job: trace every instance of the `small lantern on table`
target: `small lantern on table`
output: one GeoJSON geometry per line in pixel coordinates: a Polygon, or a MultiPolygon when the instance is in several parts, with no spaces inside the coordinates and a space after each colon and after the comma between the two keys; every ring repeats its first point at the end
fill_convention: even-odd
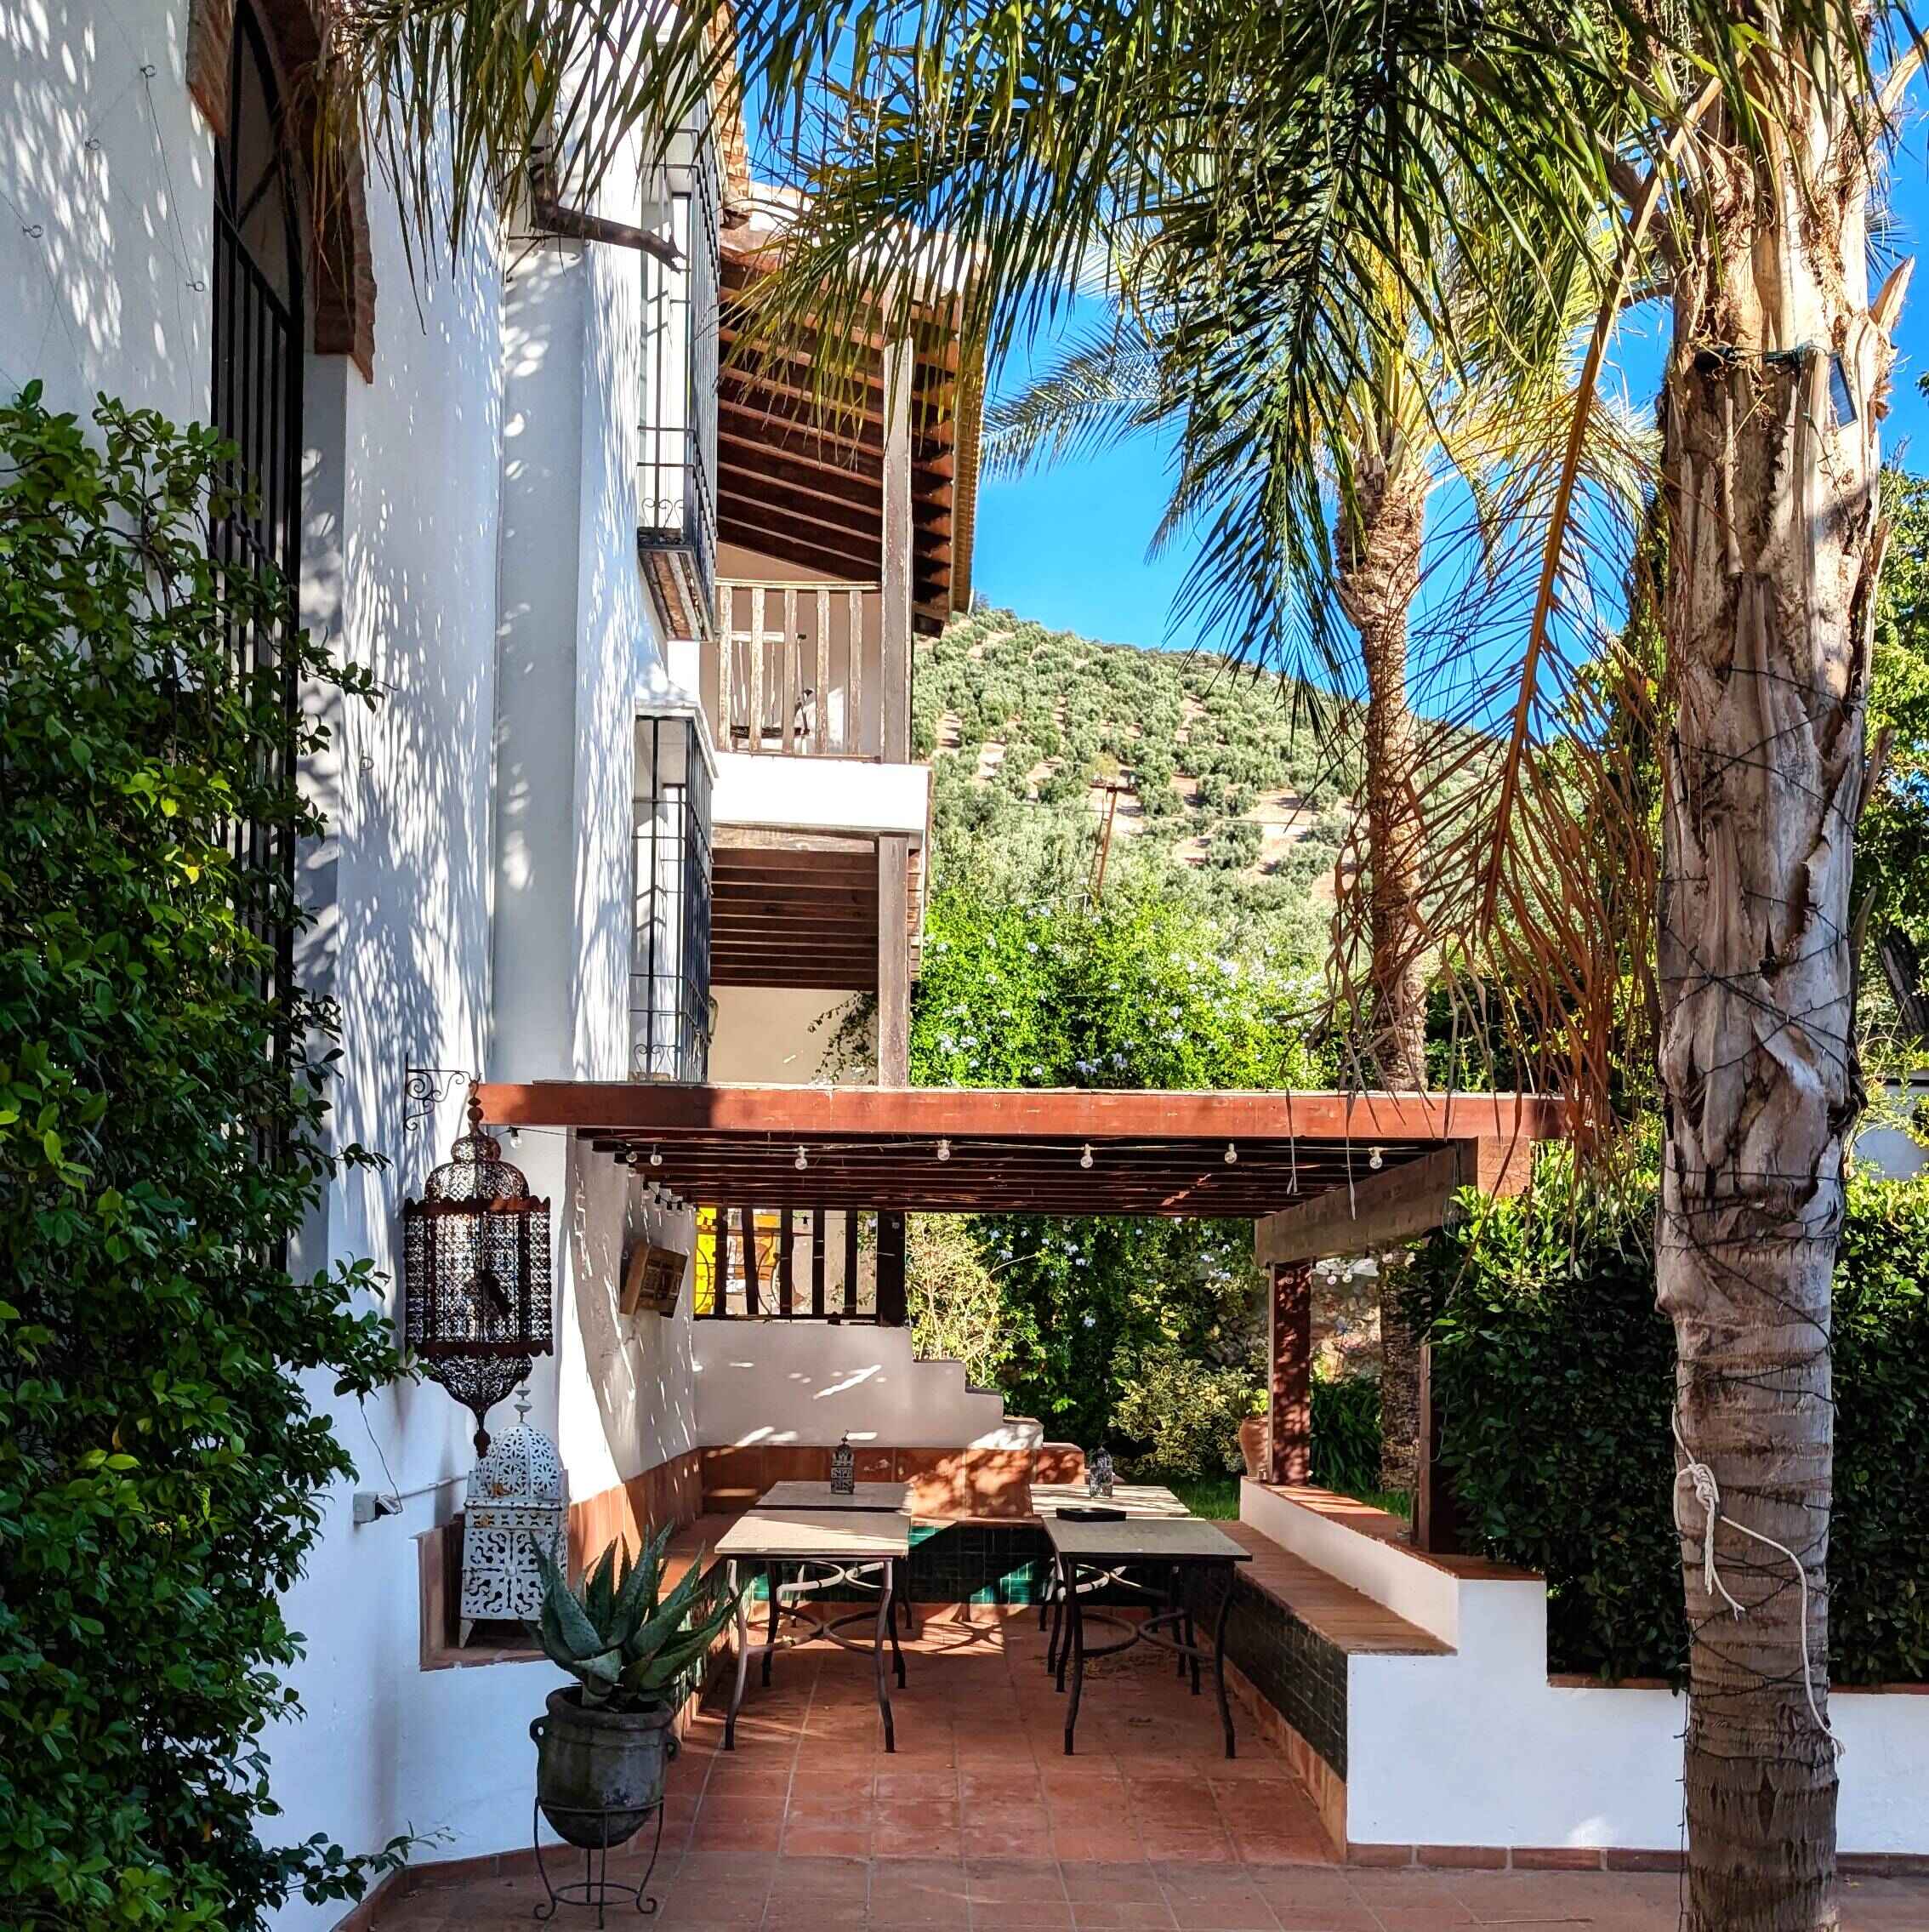
{"type": "Polygon", "coordinates": [[[830,1490],[834,1496],[852,1496],[855,1492],[855,1457],[846,1433],[832,1452],[830,1462],[830,1490]]]}

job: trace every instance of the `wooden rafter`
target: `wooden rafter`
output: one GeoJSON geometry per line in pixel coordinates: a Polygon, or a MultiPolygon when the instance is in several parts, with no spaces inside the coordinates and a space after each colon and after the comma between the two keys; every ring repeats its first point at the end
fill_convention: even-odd
{"type": "Polygon", "coordinates": [[[691,1200],[939,1211],[1153,1215],[1260,1220],[1271,1213],[1306,1211],[1364,1188],[1382,1210],[1407,1196],[1436,1207],[1448,1164],[1470,1172],[1508,1172],[1512,1153],[1562,1131],[1559,1103],[1530,1097],[1135,1092],[723,1086],[557,1082],[482,1087],[483,1114],[492,1125],[574,1128],[596,1148],[622,1159],[652,1149],[662,1157],[652,1177],[691,1200]]]}

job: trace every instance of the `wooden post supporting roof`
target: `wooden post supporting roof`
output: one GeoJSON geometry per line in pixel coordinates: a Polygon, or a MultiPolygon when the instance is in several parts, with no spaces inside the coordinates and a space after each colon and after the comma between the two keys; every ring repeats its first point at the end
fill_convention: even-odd
{"type": "Polygon", "coordinates": [[[880,559],[882,660],[880,681],[881,756],[886,763],[908,763],[910,757],[911,641],[913,615],[911,413],[914,355],[907,341],[887,349],[884,359],[884,419],[881,553],[880,559]]]}
{"type": "Polygon", "coordinates": [[[909,956],[907,903],[909,863],[909,837],[901,834],[884,834],[878,840],[877,984],[878,1078],[879,1087],[902,1088],[908,1086],[908,1045],[909,956]]]}
{"type": "Polygon", "coordinates": [[[1295,1262],[1273,1266],[1270,1272],[1270,1360],[1267,1479],[1277,1485],[1306,1485],[1311,1481],[1312,1268],[1310,1262],[1295,1262]]]}

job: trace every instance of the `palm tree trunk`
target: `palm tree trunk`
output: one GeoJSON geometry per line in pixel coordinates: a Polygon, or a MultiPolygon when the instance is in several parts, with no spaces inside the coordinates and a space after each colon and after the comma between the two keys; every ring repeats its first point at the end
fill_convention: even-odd
{"type": "Polygon", "coordinates": [[[1369,917],[1371,1028],[1369,1050],[1376,1078],[1386,1086],[1423,1089],[1426,1085],[1425,1046],[1426,968],[1419,912],[1422,857],[1421,823],[1413,771],[1416,734],[1407,697],[1408,616],[1420,582],[1425,499],[1425,479],[1363,465],[1351,514],[1343,510],[1338,533],[1337,600],[1359,635],[1368,691],[1363,753],[1369,841],[1369,917]]]}
{"type": "Polygon", "coordinates": [[[1664,758],[1664,812],[1659,941],[1665,1144],[1657,1245],[1659,1301],[1676,1330],[1679,1424],[1687,1454],[1711,1471],[1721,1492],[1714,1549],[1720,1581],[1744,1608],[1738,1618],[1704,1578],[1704,1507],[1685,1480],[1677,1490],[1692,1658],[1685,1761],[1690,1932],[1802,1932],[1834,1924],[1836,1753],[1809,1704],[1826,1716],[1827,1551],[1831,1486],[1830,1282],[1843,1207],[1844,1134],[1863,1100],[1852,1029],[1850,882],[1864,761],[1864,708],[1881,533],[1876,514],[1877,398],[1891,352],[1867,305],[1864,258],[1868,163],[1840,105],[1803,107],[1786,71],[1771,76],[1805,152],[1760,157],[1715,147],[1706,165],[1709,244],[1678,276],[1673,351],[1664,391],[1663,473],[1671,523],[1666,612],[1674,722],[1664,758]],[[1855,420],[1831,402],[1832,352],[1839,355],[1855,420]]]}

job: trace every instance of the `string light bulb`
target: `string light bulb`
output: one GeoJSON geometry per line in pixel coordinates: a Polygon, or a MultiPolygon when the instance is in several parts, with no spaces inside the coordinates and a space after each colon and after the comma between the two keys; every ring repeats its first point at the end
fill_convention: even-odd
{"type": "Polygon", "coordinates": [[[1239,1157],[1235,1143],[1228,1140],[1223,1157],[1224,1163],[1228,1165],[1236,1165],[1239,1157]]]}
{"type": "Polygon", "coordinates": [[[794,1164],[794,1169],[799,1171],[807,1171],[809,1165],[807,1152],[805,1146],[799,1143],[796,1148],[794,1164]]]}
{"type": "Polygon", "coordinates": [[[648,1159],[648,1165],[653,1168],[660,1168],[663,1163],[659,1148],[652,1146],[648,1159]]]}
{"type": "Polygon", "coordinates": [[[1088,1143],[1084,1145],[1079,1161],[1079,1165],[1082,1170],[1090,1170],[1094,1165],[1094,1155],[1090,1144],[1088,1143]]]}
{"type": "Polygon", "coordinates": [[[952,1158],[952,1148],[948,1138],[941,1138],[936,1144],[936,1159],[940,1163],[947,1162],[952,1158]]]}
{"type": "Polygon", "coordinates": [[[1381,1170],[1385,1164],[1383,1150],[1376,1146],[1370,1150],[1368,1164],[1369,1170],[1376,1171],[1381,1170]]]}

